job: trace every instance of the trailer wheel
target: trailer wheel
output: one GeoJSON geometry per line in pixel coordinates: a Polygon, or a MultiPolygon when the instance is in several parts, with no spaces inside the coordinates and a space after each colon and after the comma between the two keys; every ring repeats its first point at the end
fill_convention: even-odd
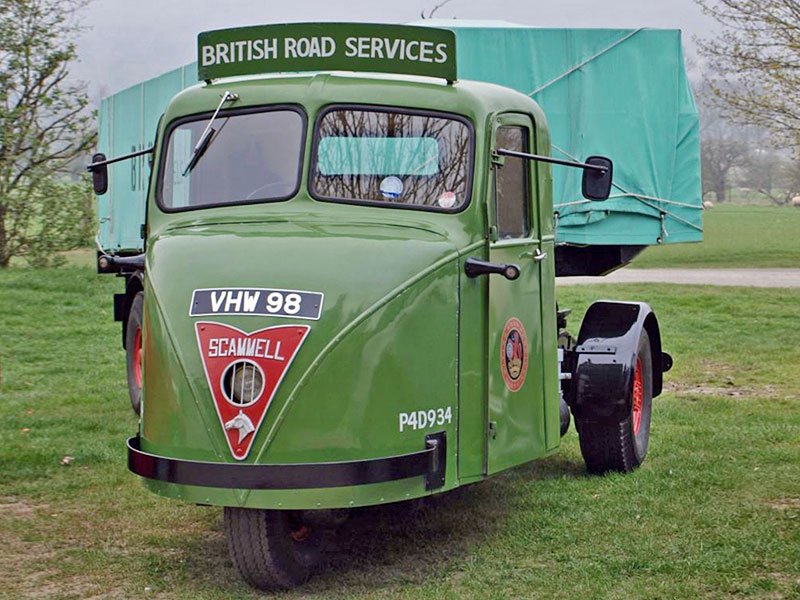
{"type": "Polygon", "coordinates": [[[139,416],[141,409],[142,388],[143,380],[143,358],[142,335],[143,293],[139,291],[134,297],[128,317],[126,331],[126,349],[127,379],[131,406],[134,412],[139,416]]]}
{"type": "Polygon", "coordinates": [[[642,330],[637,349],[632,386],[632,404],[630,413],[621,421],[607,420],[602,421],[588,420],[576,420],[581,450],[587,469],[590,473],[599,474],[610,471],[629,472],[638,467],[644,460],[648,449],[652,406],[652,388],[653,382],[651,346],[647,332],[642,330]]]}
{"type": "Polygon", "coordinates": [[[245,581],[257,589],[271,591],[291,589],[307,581],[313,569],[320,562],[322,535],[320,527],[304,522],[302,511],[267,510],[225,507],[224,512],[225,531],[231,558],[245,581]]]}

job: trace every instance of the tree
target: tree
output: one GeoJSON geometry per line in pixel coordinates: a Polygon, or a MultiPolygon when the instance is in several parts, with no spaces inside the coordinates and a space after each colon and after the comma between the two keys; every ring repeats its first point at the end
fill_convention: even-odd
{"type": "Polygon", "coordinates": [[[701,112],[701,134],[702,182],[703,194],[714,191],[716,202],[725,202],[730,186],[731,172],[745,163],[752,146],[746,135],[746,128],[732,126],[730,122],[724,118],[713,102],[713,93],[705,72],[695,87],[695,93],[701,112]]]}
{"type": "Polygon", "coordinates": [[[798,184],[800,180],[797,176],[800,172],[797,161],[793,160],[787,153],[775,150],[766,145],[756,145],[751,153],[746,157],[742,166],[737,171],[741,185],[764,196],[772,203],[778,206],[788,205],[799,192],[798,184]]]}
{"type": "Polygon", "coordinates": [[[95,138],[93,120],[84,84],[69,79],[69,66],[76,57],[75,38],[80,29],[75,19],[77,12],[86,5],[87,0],[0,0],[0,267],[7,267],[12,256],[41,257],[45,249],[41,246],[49,237],[53,240],[70,238],[42,228],[43,224],[62,229],[72,227],[77,224],[52,220],[53,208],[60,212],[62,198],[52,199],[53,178],[68,167],[69,163],[92,148],[95,138]]]}
{"type": "Polygon", "coordinates": [[[779,157],[775,164],[775,182],[777,189],[762,187],[758,188],[758,191],[765,196],[774,204],[778,206],[789,205],[795,197],[800,196],[800,161],[782,159],[779,157]]]}
{"type": "Polygon", "coordinates": [[[740,122],[769,129],[779,143],[800,153],[800,57],[800,0],[696,0],[706,12],[722,25],[723,31],[713,38],[700,41],[700,50],[709,62],[710,70],[718,74],[711,84],[727,115],[740,122]]]}
{"type": "Polygon", "coordinates": [[[727,192],[730,187],[730,176],[731,170],[739,165],[746,153],[742,145],[737,139],[726,136],[704,136],[701,142],[703,189],[704,194],[713,190],[717,202],[724,202],[727,198],[727,192]]]}

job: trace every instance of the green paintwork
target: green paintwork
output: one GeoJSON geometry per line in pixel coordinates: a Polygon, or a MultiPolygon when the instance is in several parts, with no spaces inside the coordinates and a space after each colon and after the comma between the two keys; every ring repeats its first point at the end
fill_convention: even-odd
{"type": "MultiPolygon", "coordinates": [[[[550,339],[556,332],[543,332],[541,320],[542,285],[539,262],[534,261],[534,252],[541,249],[541,223],[536,212],[538,198],[532,192],[526,202],[531,217],[530,233],[526,238],[497,240],[495,234],[490,235],[489,248],[489,261],[501,264],[519,264],[520,277],[512,282],[501,277],[489,277],[487,361],[488,385],[488,418],[491,425],[488,440],[487,466],[489,474],[541,456],[546,447],[543,361],[546,347],[550,353],[556,351],[555,340],[550,339]],[[523,387],[517,391],[510,390],[501,374],[500,366],[505,350],[504,329],[507,322],[513,318],[521,322],[525,330],[528,344],[527,373],[523,387]],[[551,345],[545,346],[543,337],[546,333],[551,345]]],[[[529,116],[517,113],[503,113],[492,121],[492,130],[496,132],[498,126],[520,126],[527,132],[528,148],[535,148],[534,124],[529,116]]],[[[523,168],[529,172],[529,182],[535,182],[536,162],[522,161],[523,168]]],[[[488,211],[495,223],[496,203],[488,202],[488,211]]],[[[492,170],[492,184],[497,173],[492,170]]]]}
{"type": "MultiPolygon", "coordinates": [[[[531,129],[533,151],[547,155],[550,140],[544,115],[532,100],[507,88],[467,81],[448,86],[409,77],[318,74],[244,79],[194,87],[179,94],[168,106],[156,143],[156,165],[160,156],[164,130],[176,117],[213,111],[225,89],[240,95],[236,107],[291,103],[302,106],[309,120],[300,192],[287,201],[165,213],[155,204],[156,167],[148,201],[144,327],[144,400],[140,434],[144,451],[181,459],[232,462],[206,381],[193,328],[196,320],[213,320],[248,331],[294,322],[289,319],[249,316],[189,317],[191,293],[197,288],[262,287],[316,291],[326,294],[320,321],[302,321],[312,329],[275,395],[245,463],[287,463],[371,459],[422,450],[426,433],[446,430],[448,440],[445,490],[480,479],[493,472],[546,455],[559,444],[551,182],[549,165],[531,162],[531,209],[536,216],[535,235],[521,243],[490,242],[493,130],[502,120],[524,120],[531,129]],[[456,214],[321,202],[309,197],[307,181],[314,121],[319,111],[332,103],[357,103],[453,112],[469,120],[474,127],[475,163],[470,205],[456,214]],[[525,322],[530,346],[528,378],[520,391],[508,395],[499,386],[499,336],[509,315],[525,322]],[[519,263],[525,277],[511,283],[497,276],[466,279],[462,262],[470,257],[519,263]],[[431,429],[398,431],[398,413],[447,407],[452,407],[453,423],[431,429]],[[497,440],[487,440],[488,416],[498,422],[497,440]],[[540,263],[532,261],[532,251],[538,248],[551,257],[540,263]]],[[[396,501],[426,495],[421,477],[380,484],[316,490],[226,490],[144,481],[153,492],[198,503],[269,508],[349,507],[396,501]]]]}
{"type": "Polygon", "coordinates": [[[439,77],[452,81],[456,79],[456,54],[455,35],[451,30],[401,25],[358,23],[297,23],[293,24],[261,25],[203,32],[198,37],[198,80],[208,80],[224,77],[282,72],[334,71],[377,72],[439,77]]]}

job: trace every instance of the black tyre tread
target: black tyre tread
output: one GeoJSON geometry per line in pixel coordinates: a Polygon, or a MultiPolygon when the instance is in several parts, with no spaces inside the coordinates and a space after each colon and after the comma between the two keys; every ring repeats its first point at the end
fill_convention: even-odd
{"type": "MultiPolygon", "coordinates": [[[[593,474],[602,474],[610,471],[626,473],[633,471],[642,463],[644,456],[638,458],[635,447],[636,443],[632,434],[632,416],[630,415],[619,421],[607,420],[600,421],[576,420],[576,428],[579,434],[581,452],[588,471],[593,474]]],[[[652,371],[652,359],[650,353],[649,337],[645,329],[641,334],[639,355],[645,354],[650,362],[649,367],[652,371]]],[[[647,434],[649,438],[649,425],[647,434]]]]}
{"type": "Polygon", "coordinates": [[[128,321],[126,331],[126,358],[127,380],[131,407],[135,414],[140,415],[141,411],[141,406],[142,390],[135,384],[133,376],[133,357],[134,335],[137,324],[140,328],[143,316],[143,292],[138,292],[134,297],[128,317],[128,321]]]}
{"type": "Polygon", "coordinates": [[[629,418],[619,422],[584,422],[576,423],[579,433],[581,451],[588,471],[593,474],[601,474],[609,471],[624,472],[629,472],[635,469],[638,465],[633,449],[633,440],[631,440],[629,418]]]}
{"type": "Polygon", "coordinates": [[[265,510],[226,507],[224,517],[225,531],[231,558],[245,581],[257,589],[268,591],[277,591],[289,589],[303,583],[308,579],[310,571],[298,563],[291,552],[286,552],[287,537],[291,534],[288,529],[280,526],[279,520],[269,519],[269,512],[265,510]]]}

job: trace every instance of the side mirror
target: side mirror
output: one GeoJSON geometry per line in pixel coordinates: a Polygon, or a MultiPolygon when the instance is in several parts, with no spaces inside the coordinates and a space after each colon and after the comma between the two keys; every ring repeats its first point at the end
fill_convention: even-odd
{"type": "Polygon", "coordinates": [[[595,201],[602,201],[607,199],[610,195],[613,172],[613,164],[611,160],[602,156],[591,156],[586,159],[586,164],[589,165],[603,168],[605,170],[584,168],[582,182],[582,195],[587,199],[595,201]]]}
{"type": "MultiPolygon", "coordinates": [[[[92,175],[93,191],[98,195],[102,195],[106,193],[108,188],[108,168],[106,163],[101,165],[95,166],[90,165],[89,169],[92,175]]],[[[92,156],[92,164],[107,160],[106,156],[102,153],[97,153],[92,156]]]]}

